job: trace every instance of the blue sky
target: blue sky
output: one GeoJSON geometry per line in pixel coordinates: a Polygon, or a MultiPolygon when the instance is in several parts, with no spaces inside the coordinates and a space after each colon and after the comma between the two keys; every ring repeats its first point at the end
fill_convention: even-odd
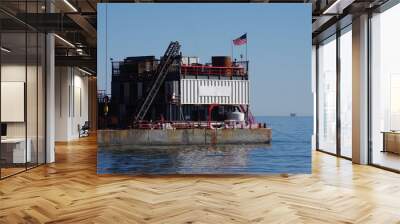
{"type": "MultiPolygon", "coordinates": [[[[110,58],[121,60],[129,56],[152,55],[159,57],[163,54],[170,41],[176,40],[180,41],[183,55],[200,57],[200,63],[210,62],[213,55],[231,55],[231,41],[244,33],[248,35],[248,58],[250,62],[249,78],[251,83],[251,109],[254,115],[287,115],[292,112],[302,115],[312,115],[313,107],[311,85],[311,4],[192,4],[117,4],[98,4],[98,90],[107,88],[110,93],[110,58]],[[108,70],[106,79],[106,63],[108,63],[108,70]]],[[[234,56],[238,59],[240,54],[245,52],[244,47],[235,47],[234,56]]]]}

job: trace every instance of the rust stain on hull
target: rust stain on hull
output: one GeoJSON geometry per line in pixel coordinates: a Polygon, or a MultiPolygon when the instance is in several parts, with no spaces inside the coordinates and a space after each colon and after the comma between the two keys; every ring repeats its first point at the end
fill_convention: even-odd
{"type": "Polygon", "coordinates": [[[141,129],[119,130],[102,130],[98,131],[98,145],[102,146],[113,145],[201,145],[214,144],[212,145],[221,144],[241,144],[270,143],[272,134],[272,130],[268,128],[258,128],[256,129],[188,129],[166,130],[154,129],[156,130],[141,129]]]}

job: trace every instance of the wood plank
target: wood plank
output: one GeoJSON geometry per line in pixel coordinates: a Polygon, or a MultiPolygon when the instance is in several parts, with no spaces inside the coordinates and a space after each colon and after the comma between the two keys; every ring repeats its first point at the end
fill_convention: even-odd
{"type": "Polygon", "coordinates": [[[57,144],[56,149],[56,163],[40,167],[0,181],[0,223],[400,223],[400,179],[400,175],[369,166],[354,165],[349,161],[318,152],[313,152],[313,175],[276,175],[264,176],[238,175],[199,176],[193,175],[148,176],[96,175],[97,145],[94,136],[77,141],[57,144]]]}

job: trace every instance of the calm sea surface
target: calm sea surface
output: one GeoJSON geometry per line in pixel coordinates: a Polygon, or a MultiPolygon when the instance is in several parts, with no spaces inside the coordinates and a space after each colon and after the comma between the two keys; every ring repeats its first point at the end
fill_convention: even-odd
{"type": "Polygon", "coordinates": [[[236,145],[214,146],[193,146],[171,147],[151,147],[126,149],[122,150],[118,147],[106,148],[98,148],[97,171],[100,174],[111,174],[109,173],[134,175],[145,174],[260,174],[283,173],[311,173],[311,139],[313,122],[312,117],[257,117],[257,122],[266,122],[272,129],[272,143],[269,145],[236,145]]]}

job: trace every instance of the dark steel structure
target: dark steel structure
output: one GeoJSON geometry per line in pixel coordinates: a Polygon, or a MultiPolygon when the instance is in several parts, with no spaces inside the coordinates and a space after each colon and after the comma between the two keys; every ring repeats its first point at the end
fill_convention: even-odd
{"type": "Polygon", "coordinates": [[[171,42],[166,51],[163,57],[158,65],[156,70],[154,74],[154,81],[151,86],[143,101],[138,108],[139,109],[135,117],[135,122],[143,120],[149,108],[153,102],[160,89],[160,88],[164,81],[168,73],[169,69],[172,65],[176,59],[178,59],[179,54],[180,46],[178,42],[171,42]]]}
{"type": "MultiPolygon", "coordinates": [[[[179,51],[180,47],[179,42],[171,42],[162,58],[158,59],[154,56],[148,56],[128,57],[121,61],[112,61],[112,70],[111,98],[109,104],[109,112],[100,122],[110,128],[127,128],[132,127],[139,122],[146,121],[150,122],[161,121],[225,121],[227,112],[239,111],[246,114],[246,118],[253,118],[249,114],[248,105],[242,105],[226,102],[222,104],[214,103],[190,104],[181,102],[182,95],[187,93],[181,93],[184,89],[181,83],[182,80],[205,80],[248,81],[248,61],[232,61],[230,57],[224,56],[213,57],[213,63],[200,64],[197,60],[191,62],[190,57],[183,57],[179,51]]],[[[98,108],[104,108],[104,103],[102,99],[98,108]]],[[[101,113],[105,112],[100,110],[101,113]]]]}

